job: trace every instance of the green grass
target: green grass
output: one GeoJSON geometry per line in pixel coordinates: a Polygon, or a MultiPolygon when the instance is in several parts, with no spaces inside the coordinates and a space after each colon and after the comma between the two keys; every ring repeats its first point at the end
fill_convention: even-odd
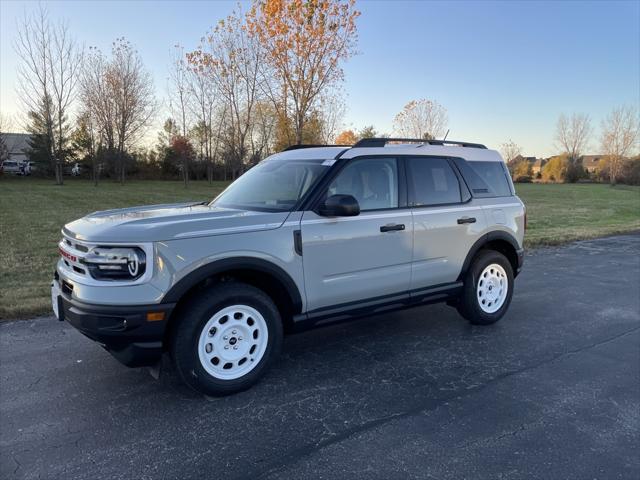
{"type": "MultiPolygon", "coordinates": [[[[49,284],[57,256],[57,243],[60,238],[60,229],[65,223],[96,210],[146,204],[211,199],[225,187],[225,182],[215,182],[212,186],[205,182],[192,182],[187,190],[180,182],[158,181],[133,181],[123,185],[105,182],[96,188],[87,180],[67,179],[64,187],[56,186],[49,180],[3,176],[0,180],[0,306],[0,319],[27,317],[50,313],[49,284]]],[[[529,224],[526,241],[528,247],[563,243],[569,241],[631,231],[640,229],[640,187],[596,185],[555,185],[521,184],[517,186],[518,193],[527,205],[529,224]]]]}
{"type": "Polygon", "coordinates": [[[582,239],[586,239],[633,231],[640,229],[640,187],[622,185],[614,187],[601,184],[516,184],[516,192],[527,206],[528,226],[525,238],[525,246],[530,247],[546,245],[555,245],[582,239]]]}
{"type": "Polygon", "coordinates": [[[49,286],[57,256],[57,244],[61,237],[60,228],[66,223],[93,211],[138,205],[212,199],[226,186],[227,182],[192,182],[187,190],[179,181],[132,181],[122,185],[106,181],[95,187],[87,180],[65,179],[65,186],[55,186],[51,180],[0,176],[0,296],[0,319],[26,317],[50,313],[49,286]]]}

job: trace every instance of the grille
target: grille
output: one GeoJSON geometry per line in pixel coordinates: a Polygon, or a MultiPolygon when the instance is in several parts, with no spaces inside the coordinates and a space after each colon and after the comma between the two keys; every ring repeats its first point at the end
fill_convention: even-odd
{"type": "Polygon", "coordinates": [[[86,268],[82,263],[82,259],[89,250],[89,247],[73,239],[64,236],[59,244],[61,260],[68,271],[83,276],[89,276],[86,268]]]}
{"type": "Polygon", "coordinates": [[[64,242],[64,243],[74,249],[85,253],[89,251],[88,247],[77,242],[75,242],[65,237],[64,242]]]}

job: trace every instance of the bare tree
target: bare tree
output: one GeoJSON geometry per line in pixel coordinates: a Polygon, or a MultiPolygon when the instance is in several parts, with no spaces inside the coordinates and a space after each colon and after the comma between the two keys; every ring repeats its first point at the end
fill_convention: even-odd
{"type": "Polygon", "coordinates": [[[156,108],[153,85],[150,74],[146,71],[139,54],[125,38],[119,38],[113,43],[111,58],[106,58],[98,49],[91,49],[88,56],[81,83],[83,106],[85,110],[90,111],[95,123],[95,127],[109,152],[115,156],[117,176],[123,184],[126,173],[125,157],[127,149],[133,146],[143,135],[151,120],[156,108]]]}
{"type": "Polygon", "coordinates": [[[252,127],[252,117],[255,105],[259,101],[262,90],[259,66],[262,61],[261,54],[256,38],[249,36],[240,16],[234,13],[218,24],[207,37],[205,44],[186,56],[193,68],[208,76],[215,86],[216,90],[225,101],[226,109],[227,137],[231,154],[231,172],[233,177],[240,173],[249,150],[248,145],[252,127]]]}
{"type": "Polygon", "coordinates": [[[323,144],[332,144],[339,131],[342,127],[346,109],[343,97],[338,91],[329,91],[322,95],[320,102],[319,111],[321,118],[321,139],[323,144]]]}
{"type": "Polygon", "coordinates": [[[76,96],[76,86],[82,62],[82,50],[69,34],[67,24],[63,22],[52,25],[46,9],[42,6],[32,15],[26,15],[18,26],[18,33],[14,48],[20,60],[18,71],[18,96],[27,112],[37,112],[45,130],[47,150],[47,156],[56,176],[56,183],[63,184],[62,170],[64,161],[68,154],[68,147],[70,132],[69,113],[76,96]]]}
{"type": "Polygon", "coordinates": [[[186,60],[184,49],[181,45],[175,45],[172,51],[169,78],[170,107],[173,118],[178,118],[180,123],[179,128],[183,137],[186,137],[189,127],[187,118],[189,111],[188,107],[190,90],[189,87],[189,69],[186,60]]]}
{"type": "Polygon", "coordinates": [[[149,124],[156,109],[153,83],[151,75],[145,69],[141,57],[131,44],[123,38],[119,38],[114,42],[112,50],[112,58],[107,78],[112,92],[115,111],[117,139],[116,147],[120,166],[120,181],[124,184],[126,168],[124,161],[124,155],[127,147],[135,143],[141,138],[149,124]]]}
{"type": "Polygon", "coordinates": [[[558,119],[556,133],[556,141],[559,148],[564,152],[568,154],[569,158],[573,163],[577,162],[583,152],[589,145],[592,128],[589,116],[585,114],[578,114],[574,113],[569,117],[562,113],[558,119]]]}
{"type": "Polygon", "coordinates": [[[506,163],[511,163],[516,158],[521,155],[521,149],[519,145],[518,145],[509,138],[509,141],[501,145],[500,151],[506,163]]]}
{"type": "MultiPolygon", "coordinates": [[[[184,52],[184,48],[179,45],[175,45],[172,52],[171,65],[169,76],[169,81],[170,105],[172,113],[172,117],[179,118],[181,134],[185,142],[189,142],[188,135],[190,128],[188,119],[189,107],[188,109],[190,91],[189,84],[189,69],[184,52]]],[[[182,172],[185,188],[188,186],[189,178],[189,155],[187,155],[188,149],[182,147],[180,150],[181,156],[182,172]]]]}
{"type": "Polygon", "coordinates": [[[443,136],[448,122],[448,118],[446,109],[436,101],[425,99],[411,101],[405,105],[402,111],[395,116],[394,123],[394,130],[402,137],[421,139],[435,139],[443,136]]]}
{"type": "Polygon", "coordinates": [[[221,140],[221,132],[225,119],[227,102],[220,101],[215,88],[215,84],[206,70],[196,66],[189,68],[188,73],[189,100],[188,104],[190,112],[195,121],[194,133],[196,134],[200,148],[200,159],[206,161],[207,179],[211,183],[213,179],[213,169],[216,162],[221,140]]]}
{"type": "Polygon", "coordinates": [[[638,109],[632,106],[625,106],[613,109],[602,123],[602,132],[601,143],[603,151],[607,157],[609,169],[609,176],[611,185],[615,185],[621,171],[625,156],[629,154],[634,146],[637,144],[640,126],[640,121],[638,117],[638,109]]]}

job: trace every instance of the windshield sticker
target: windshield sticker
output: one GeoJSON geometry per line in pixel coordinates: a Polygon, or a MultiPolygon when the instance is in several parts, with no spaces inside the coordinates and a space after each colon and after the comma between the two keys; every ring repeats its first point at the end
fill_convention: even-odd
{"type": "Polygon", "coordinates": [[[328,159],[330,160],[326,160],[321,164],[324,166],[331,166],[337,161],[334,159],[328,159]]]}

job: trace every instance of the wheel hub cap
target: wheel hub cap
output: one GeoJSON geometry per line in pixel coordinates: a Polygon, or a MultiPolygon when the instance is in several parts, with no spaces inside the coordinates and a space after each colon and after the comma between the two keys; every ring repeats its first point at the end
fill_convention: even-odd
{"type": "Polygon", "coordinates": [[[198,345],[198,352],[200,361],[205,370],[214,377],[219,379],[230,380],[244,376],[257,365],[265,353],[268,341],[268,333],[266,321],[258,311],[248,305],[234,305],[223,309],[214,314],[202,329],[198,345]]]}
{"type": "Polygon", "coordinates": [[[506,300],[509,286],[508,282],[508,278],[504,269],[500,264],[490,264],[482,271],[479,277],[476,290],[478,303],[481,309],[487,313],[493,313],[499,310],[506,300]]]}

